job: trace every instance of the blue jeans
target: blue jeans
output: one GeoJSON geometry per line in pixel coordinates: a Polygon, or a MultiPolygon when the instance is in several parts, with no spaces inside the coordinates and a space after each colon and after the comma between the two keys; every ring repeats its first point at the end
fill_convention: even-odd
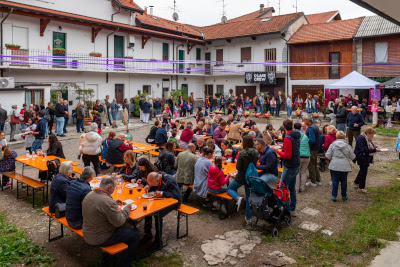
{"type": "MultiPolygon", "coordinates": [[[[235,200],[239,197],[240,197],[237,191],[243,185],[239,183],[234,180],[229,184],[227,193],[235,199],[235,200]]],[[[248,186],[246,185],[243,186],[245,186],[246,204],[246,218],[251,220],[252,216],[250,209],[250,206],[248,200],[250,194],[250,190],[248,186]]]]}
{"type": "Polygon", "coordinates": [[[122,252],[122,257],[121,261],[119,265],[122,266],[131,267],[135,258],[137,246],[139,245],[140,239],[140,234],[138,230],[129,228],[122,227],[118,227],[111,236],[108,240],[101,244],[94,246],[97,247],[105,247],[120,243],[122,242],[128,245],[128,249],[122,252]]]}
{"type": "Polygon", "coordinates": [[[65,117],[64,120],[63,133],[67,133],[66,127],[68,126],[69,118],[70,117],[65,117]]]}
{"type": "Polygon", "coordinates": [[[295,168],[290,168],[284,167],[281,180],[285,185],[289,191],[290,193],[290,199],[289,210],[293,212],[296,208],[296,188],[295,190],[296,182],[296,177],[299,171],[299,167],[295,168]]]}
{"type": "Polygon", "coordinates": [[[276,114],[279,118],[280,107],[281,109],[281,104],[277,104],[276,114]]]}
{"type": "Polygon", "coordinates": [[[118,110],[111,110],[112,119],[115,121],[117,121],[118,114],[118,110]]]}
{"type": "Polygon", "coordinates": [[[107,114],[108,120],[110,125],[112,125],[110,113],[110,108],[107,108],[107,114]]]}
{"type": "Polygon", "coordinates": [[[268,173],[264,173],[266,174],[261,174],[259,178],[260,179],[267,183],[268,184],[272,184],[277,180],[277,176],[273,175],[275,174],[268,173]]]}
{"type": "Polygon", "coordinates": [[[77,119],[77,129],[76,127],[77,132],[80,132],[81,130],[84,131],[83,123],[83,119],[77,119]]]}
{"type": "Polygon", "coordinates": [[[155,109],[155,115],[157,120],[158,120],[162,119],[158,116],[161,115],[161,109],[155,109]]]}
{"type": "Polygon", "coordinates": [[[287,110],[287,117],[291,117],[293,107],[292,109],[292,107],[288,107],[287,110]]]}
{"type": "Polygon", "coordinates": [[[228,187],[224,187],[223,185],[220,190],[212,189],[213,188],[208,188],[208,191],[213,194],[220,194],[228,191],[228,187]]]}
{"type": "Polygon", "coordinates": [[[36,154],[36,150],[40,149],[41,151],[42,149],[42,145],[44,141],[43,139],[35,139],[35,140],[32,145],[31,150],[35,152],[36,154]]]}
{"type": "Polygon", "coordinates": [[[256,113],[260,113],[260,109],[261,107],[260,106],[256,106],[256,113]]]}
{"type": "Polygon", "coordinates": [[[4,131],[5,123],[0,123],[0,131],[4,131]]]}
{"type": "Polygon", "coordinates": [[[64,117],[56,117],[56,131],[57,135],[63,135],[64,131],[63,133],[64,123],[64,117]]]}
{"type": "Polygon", "coordinates": [[[20,128],[21,130],[26,129],[26,123],[20,123],[20,128]]]}
{"type": "Polygon", "coordinates": [[[260,109],[260,113],[264,113],[264,106],[266,105],[262,104],[261,103],[260,109]]]}
{"type": "Polygon", "coordinates": [[[344,131],[342,132],[346,133],[346,125],[343,123],[337,123],[337,131],[344,131]]]}
{"type": "Polygon", "coordinates": [[[48,123],[46,120],[46,125],[45,134],[47,138],[49,134],[48,133],[48,123]]]}
{"type": "Polygon", "coordinates": [[[342,197],[347,197],[347,180],[348,172],[332,171],[331,169],[332,185],[332,195],[333,197],[337,197],[338,192],[339,182],[341,183],[341,193],[342,197]]]}
{"type": "Polygon", "coordinates": [[[275,109],[271,107],[270,110],[270,115],[273,116],[274,115],[274,111],[275,109]]]}

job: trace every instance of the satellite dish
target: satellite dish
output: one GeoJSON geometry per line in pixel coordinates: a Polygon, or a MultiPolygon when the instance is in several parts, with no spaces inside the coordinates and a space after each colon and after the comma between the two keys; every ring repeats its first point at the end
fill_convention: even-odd
{"type": "Polygon", "coordinates": [[[178,21],[179,19],[179,15],[175,12],[174,12],[172,17],[174,21],[178,21]]]}
{"type": "Polygon", "coordinates": [[[226,16],[222,16],[221,21],[223,23],[227,23],[227,17],[226,16]]]}

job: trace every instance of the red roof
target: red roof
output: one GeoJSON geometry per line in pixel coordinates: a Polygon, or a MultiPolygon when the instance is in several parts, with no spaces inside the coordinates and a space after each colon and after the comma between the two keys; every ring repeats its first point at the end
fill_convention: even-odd
{"type": "Polygon", "coordinates": [[[228,20],[228,22],[234,22],[246,20],[259,18],[263,16],[265,14],[271,11],[272,8],[272,12],[276,12],[275,11],[273,7],[268,7],[266,8],[265,8],[263,13],[260,13],[260,10],[258,10],[254,12],[247,14],[231,19],[228,20]]]}
{"type": "Polygon", "coordinates": [[[142,28],[120,23],[113,22],[105,20],[97,19],[80,15],[48,9],[27,5],[16,3],[0,0],[0,11],[9,10],[10,8],[14,8],[13,14],[22,15],[33,14],[37,13],[37,16],[48,16],[49,20],[62,21],[68,20],[72,23],[83,25],[90,27],[94,24],[110,29],[117,29],[120,31],[127,31],[127,32],[140,34],[158,37],[166,37],[171,39],[180,40],[188,40],[192,42],[198,43],[202,43],[202,40],[191,38],[187,38],[183,36],[147,29],[142,28]]]}
{"type": "Polygon", "coordinates": [[[307,19],[309,22],[309,24],[325,23],[330,21],[330,20],[338,15],[340,20],[340,16],[339,11],[332,11],[328,12],[314,14],[306,15],[307,19]]]}
{"type": "Polygon", "coordinates": [[[355,18],[357,19],[343,20],[333,21],[328,23],[314,24],[307,24],[302,26],[293,36],[289,41],[288,44],[310,43],[331,41],[346,40],[352,39],[355,35],[363,19],[364,18],[355,18]]]}
{"type": "Polygon", "coordinates": [[[128,7],[133,9],[142,11],[143,13],[143,9],[139,6],[132,0],[118,0],[123,6],[128,7]]]}
{"type": "Polygon", "coordinates": [[[160,17],[154,16],[145,13],[143,14],[136,14],[136,18],[142,23],[147,26],[160,28],[169,30],[178,33],[176,34],[181,34],[183,33],[201,38],[202,36],[200,32],[193,27],[188,25],[165,19],[160,17]]]}
{"type": "Polygon", "coordinates": [[[143,9],[139,6],[132,0],[117,0],[124,6],[129,7],[134,9],[143,11],[143,9]]]}
{"type": "Polygon", "coordinates": [[[303,12],[271,17],[268,21],[262,21],[262,18],[254,19],[247,19],[247,20],[222,23],[204,27],[201,28],[206,40],[221,39],[237,37],[250,36],[279,32],[285,28],[288,24],[302,15],[303,15],[303,12]]]}

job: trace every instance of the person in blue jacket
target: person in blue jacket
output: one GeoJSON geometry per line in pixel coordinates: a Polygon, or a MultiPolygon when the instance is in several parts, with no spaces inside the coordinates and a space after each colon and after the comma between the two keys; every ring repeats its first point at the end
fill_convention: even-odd
{"type": "Polygon", "coordinates": [[[148,124],[148,122],[149,120],[152,107],[152,106],[149,102],[145,101],[147,102],[144,102],[142,106],[143,116],[143,123],[148,124]]]}
{"type": "Polygon", "coordinates": [[[160,147],[161,146],[165,146],[168,140],[167,131],[166,132],[167,125],[166,123],[162,123],[162,127],[157,130],[155,140],[156,145],[160,147]]]}

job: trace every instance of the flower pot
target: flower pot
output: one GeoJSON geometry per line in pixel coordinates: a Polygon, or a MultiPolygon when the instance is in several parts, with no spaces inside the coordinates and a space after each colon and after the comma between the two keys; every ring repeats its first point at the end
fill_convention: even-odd
{"type": "Polygon", "coordinates": [[[6,46],[7,49],[12,50],[20,50],[20,47],[14,46],[6,46]]]}
{"type": "Polygon", "coordinates": [[[101,54],[90,54],[91,57],[100,57],[103,55],[101,54]]]}
{"type": "Polygon", "coordinates": [[[58,54],[63,55],[65,54],[65,51],[53,51],[54,54],[58,54]]]}

